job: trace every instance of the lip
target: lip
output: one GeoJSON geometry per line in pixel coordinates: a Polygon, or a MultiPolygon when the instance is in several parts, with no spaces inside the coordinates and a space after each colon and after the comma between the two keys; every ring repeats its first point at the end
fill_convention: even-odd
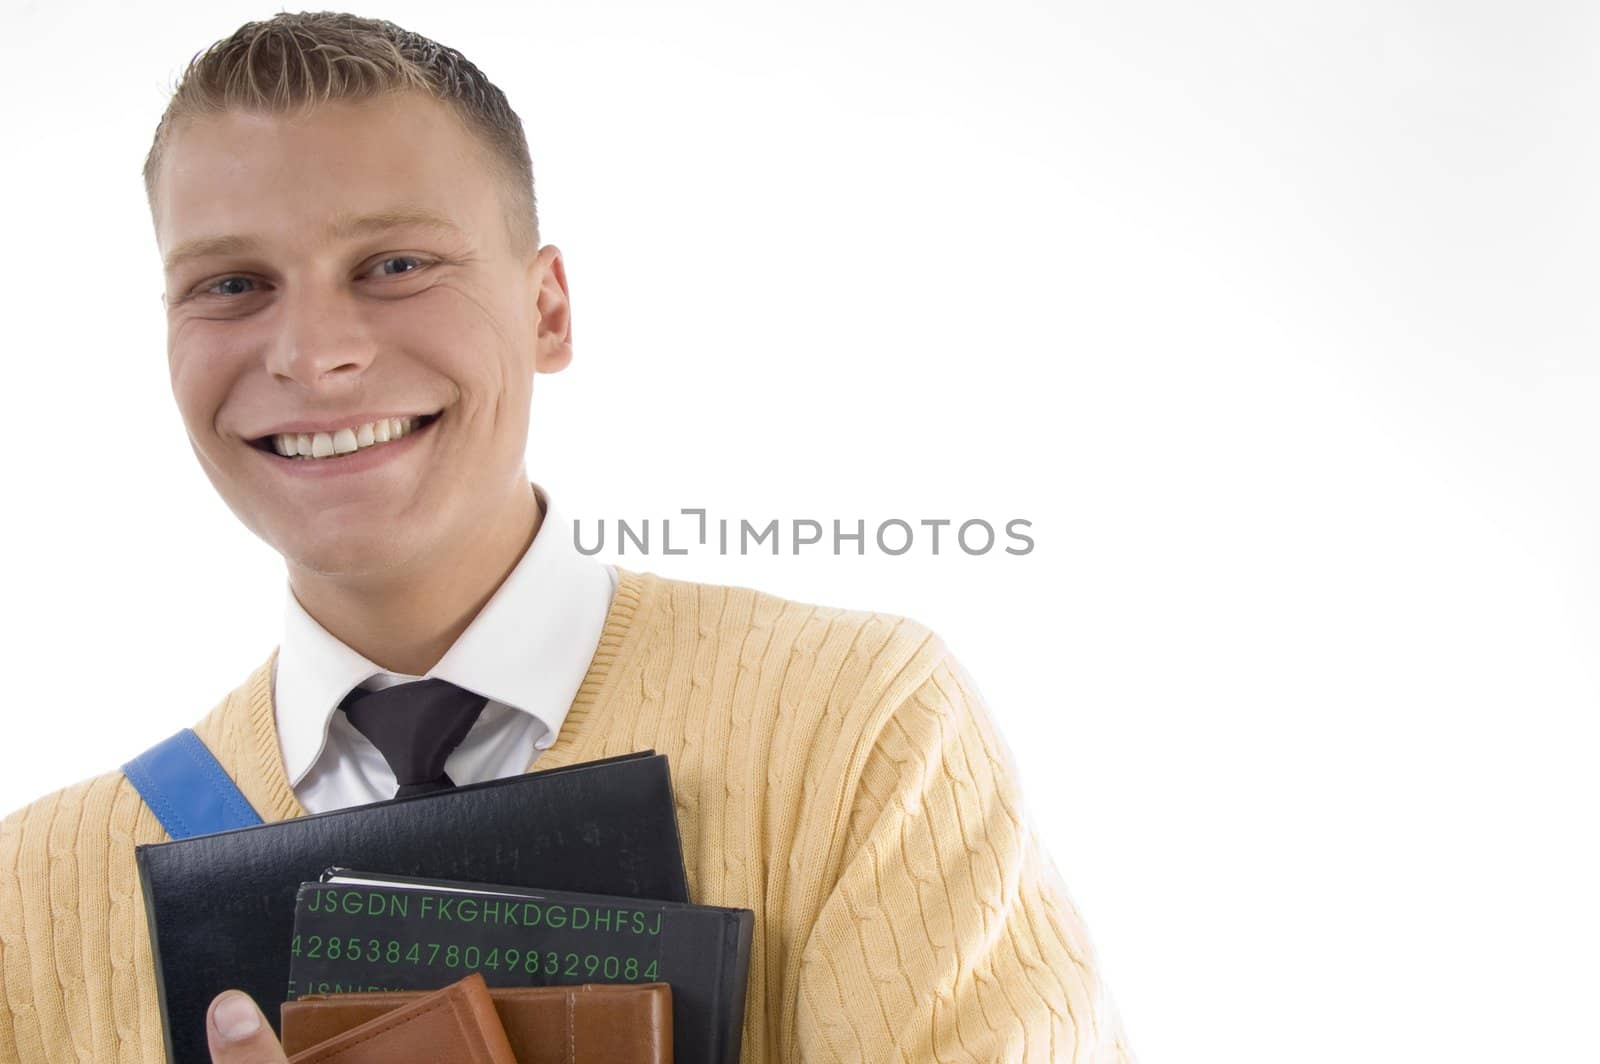
{"type": "Polygon", "coordinates": [[[433,421],[409,433],[400,440],[379,444],[339,456],[317,459],[286,458],[273,451],[264,450],[246,443],[245,446],[282,474],[298,478],[319,479],[365,472],[402,459],[414,449],[431,438],[434,428],[444,417],[443,412],[433,421]]]}
{"type": "Polygon", "coordinates": [[[305,420],[290,422],[258,432],[247,438],[257,440],[281,434],[296,433],[313,434],[319,432],[333,433],[343,428],[353,428],[389,418],[427,417],[442,413],[442,409],[425,411],[394,412],[365,414],[361,413],[344,416],[336,420],[311,421],[305,420]]]}

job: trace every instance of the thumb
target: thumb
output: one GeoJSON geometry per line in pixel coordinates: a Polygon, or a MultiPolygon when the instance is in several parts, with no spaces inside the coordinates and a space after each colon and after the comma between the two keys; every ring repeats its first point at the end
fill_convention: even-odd
{"type": "Polygon", "coordinates": [[[207,1019],[207,1035],[213,1064],[286,1064],[287,1058],[266,1020],[250,996],[240,991],[228,990],[214,998],[207,1019]]]}

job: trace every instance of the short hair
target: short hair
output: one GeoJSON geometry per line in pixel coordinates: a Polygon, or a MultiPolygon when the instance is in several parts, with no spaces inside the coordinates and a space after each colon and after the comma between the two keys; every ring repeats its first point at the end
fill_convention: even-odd
{"type": "Polygon", "coordinates": [[[490,152],[509,191],[508,229],[514,251],[525,256],[539,246],[538,226],[531,160],[521,121],[500,89],[458,51],[389,22],[333,12],[281,13],[268,20],[250,22],[191,58],[160,121],[142,171],[148,200],[153,204],[155,179],[171,133],[183,119],[235,110],[275,113],[307,112],[324,102],[365,100],[400,91],[420,91],[448,105],[490,152]]]}

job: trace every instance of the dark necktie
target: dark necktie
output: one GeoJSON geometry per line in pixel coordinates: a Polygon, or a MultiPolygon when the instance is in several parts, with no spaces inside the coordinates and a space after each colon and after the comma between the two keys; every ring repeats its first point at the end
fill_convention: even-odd
{"type": "Polygon", "coordinates": [[[394,685],[380,690],[353,689],[340,704],[353,726],[375,745],[394,772],[399,784],[395,798],[454,788],[455,784],[443,770],[447,757],[462,741],[485,706],[487,699],[441,679],[427,679],[394,685]]]}

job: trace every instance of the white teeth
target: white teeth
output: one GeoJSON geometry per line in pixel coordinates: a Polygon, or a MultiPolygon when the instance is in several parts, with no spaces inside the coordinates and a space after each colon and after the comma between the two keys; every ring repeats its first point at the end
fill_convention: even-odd
{"type": "Polygon", "coordinates": [[[273,449],[280,455],[286,457],[303,456],[321,458],[351,453],[364,448],[400,439],[414,430],[421,418],[413,416],[387,418],[357,426],[342,428],[333,432],[276,434],[273,438],[273,449]]]}

